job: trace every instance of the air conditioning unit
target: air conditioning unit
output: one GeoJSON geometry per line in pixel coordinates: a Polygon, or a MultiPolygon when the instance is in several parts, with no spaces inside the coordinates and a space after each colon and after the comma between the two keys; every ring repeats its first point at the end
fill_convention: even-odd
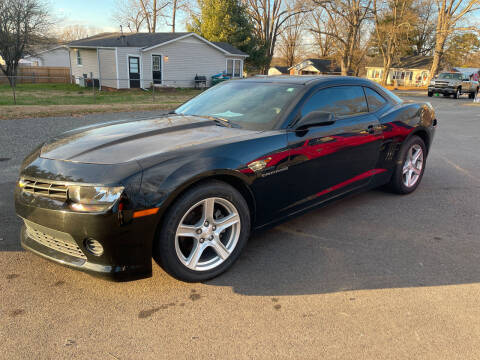
{"type": "Polygon", "coordinates": [[[85,81],[86,79],[82,77],[78,78],[77,77],[76,82],[77,84],[82,87],[86,87],[86,81],[85,81]]]}

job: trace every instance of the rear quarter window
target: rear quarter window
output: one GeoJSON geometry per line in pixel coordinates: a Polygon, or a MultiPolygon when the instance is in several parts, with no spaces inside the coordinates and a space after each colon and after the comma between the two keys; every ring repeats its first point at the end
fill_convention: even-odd
{"type": "Polygon", "coordinates": [[[378,110],[384,106],[387,102],[387,100],[377,92],[371,88],[365,87],[364,89],[367,100],[368,106],[370,112],[374,112],[378,110]]]}

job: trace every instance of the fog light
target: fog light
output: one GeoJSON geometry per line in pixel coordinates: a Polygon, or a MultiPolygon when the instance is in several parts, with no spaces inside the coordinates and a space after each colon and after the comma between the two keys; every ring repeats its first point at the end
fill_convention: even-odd
{"type": "Polygon", "coordinates": [[[102,245],[97,240],[90,238],[89,238],[85,240],[85,246],[87,250],[91,253],[96,256],[100,256],[103,254],[104,250],[102,245]]]}

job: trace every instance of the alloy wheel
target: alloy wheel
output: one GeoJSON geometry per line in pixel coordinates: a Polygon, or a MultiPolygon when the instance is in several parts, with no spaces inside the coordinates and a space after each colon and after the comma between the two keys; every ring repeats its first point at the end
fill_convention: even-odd
{"type": "Polygon", "coordinates": [[[175,234],[175,248],[177,256],[181,263],[191,270],[198,271],[206,271],[216,268],[226,260],[234,250],[237,244],[240,235],[241,227],[240,217],[238,211],[232,203],[225,199],[214,197],[202,200],[189,208],[180,221],[175,234]]]}
{"type": "Polygon", "coordinates": [[[408,151],[403,167],[402,175],[403,183],[406,187],[411,187],[415,185],[418,181],[422,172],[424,161],[423,151],[421,146],[417,144],[413,144],[408,151]]]}

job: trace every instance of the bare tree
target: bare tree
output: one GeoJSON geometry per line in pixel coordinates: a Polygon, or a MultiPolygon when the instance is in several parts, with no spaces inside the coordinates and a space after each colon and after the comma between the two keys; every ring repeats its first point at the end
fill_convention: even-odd
{"type": "Polygon", "coordinates": [[[121,25],[126,26],[130,32],[139,32],[144,24],[145,17],[143,11],[138,5],[138,0],[116,0],[116,10],[113,15],[113,19],[121,25]]]}
{"type": "Polygon", "coordinates": [[[389,0],[383,1],[373,0],[373,6],[372,10],[374,18],[376,39],[375,43],[383,59],[383,71],[381,79],[381,84],[386,85],[389,72],[393,61],[402,40],[406,39],[405,34],[410,30],[409,7],[411,3],[410,0],[389,0]]]}
{"type": "Polygon", "coordinates": [[[255,27],[256,34],[263,44],[265,51],[265,59],[262,71],[266,74],[274,54],[277,41],[280,34],[284,29],[289,18],[303,12],[307,12],[308,10],[304,8],[302,1],[298,1],[293,7],[289,6],[284,0],[244,0],[255,27]]]}
{"type": "Polygon", "coordinates": [[[114,19],[118,21],[121,25],[125,25],[133,32],[137,32],[145,27],[148,32],[155,33],[160,22],[159,20],[164,16],[163,13],[164,9],[169,5],[169,2],[165,0],[119,0],[117,3],[117,11],[114,16],[114,19]]]}
{"type": "Polygon", "coordinates": [[[298,12],[291,16],[285,23],[285,28],[280,35],[279,52],[284,59],[287,66],[289,67],[294,66],[298,59],[298,53],[302,46],[302,36],[304,31],[304,27],[305,13],[298,12]]]}
{"type": "Polygon", "coordinates": [[[359,48],[361,37],[361,30],[369,14],[371,4],[372,0],[312,0],[313,3],[325,9],[327,15],[332,21],[332,29],[311,29],[312,31],[322,35],[330,36],[335,39],[340,51],[340,60],[342,76],[352,72],[352,68],[355,51],[359,48]]]}
{"type": "Polygon", "coordinates": [[[478,10],[480,5],[480,0],[436,0],[437,16],[436,37],[433,62],[431,67],[429,80],[436,74],[439,69],[439,64],[442,59],[446,42],[449,36],[456,31],[467,30],[479,31],[478,29],[470,27],[465,27],[457,26],[464,17],[466,15],[478,10]]]}
{"type": "Polygon", "coordinates": [[[413,11],[418,15],[413,25],[413,30],[410,36],[413,53],[417,55],[427,55],[434,49],[435,41],[436,15],[434,5],[434,0],[417,0],[413,5],[413,11]]]}
{"type": "Polygon", "coordinates": [[[3,59],[5,64],[0,64],[0,68],[7,77],[13,93],[14,102],[16,105],[16,95],[15,91],[18,66],[20,60],[27,55],[35,55],[34,46],[45,42],[48,30],[52,24],[49,19],[47,10],[44,5],[40,0],[2,0],[0,3],[0,55],[3,59]]]}
{"type": "Polygon", "coordinates": [[[185,8],[188,4],[188,0],[170,0],[168,8],[169,8],[170,13],[165,15],[166,23],[167,26],[171,27],[171,32],[175,33],[176,29],[176,25],[178,14],[181,11],[185,9],[185,8]]]}
{"type": "Polygon", "coordinates": [[[92,36],[101,32],[101,29],[93,27],[88,27],[81,25],[74,25],[68,26],[63,28],[58,34],[58,39],[62,42],[70,42],[76,40],[82,39],[87,37],[92,36]]]}
{"type": "Polygon", "coordinates": [[[314,41],[314,48],[320,57],[328,57],[334,55],[338,50],[335,44],[336,41],[334,37],[326,34],[334,32],[334,24],[336,21],[335,16],[327,16],[325,9],[319,7],[310,13],[308,17],[307,25],[314,41]]]}

